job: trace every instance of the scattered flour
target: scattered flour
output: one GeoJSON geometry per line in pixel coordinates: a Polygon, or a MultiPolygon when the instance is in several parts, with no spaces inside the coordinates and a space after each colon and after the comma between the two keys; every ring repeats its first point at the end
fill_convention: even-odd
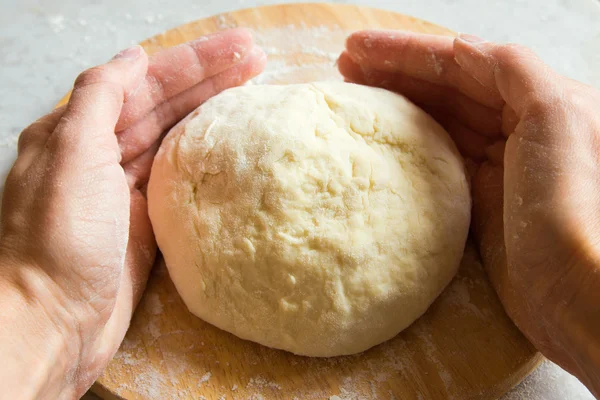
{"type": "Polygon", "coordinates": [[[146,310],[151,314],[156,315],[161,314],[163,311],[163,306],[157,293],[148,293],[146,300],[145,305],[146,310]]]}
{"type": "Polygon", "coordinates": [[[152,338],[157,339],[161,336],[161,332],[160,328],[154,320],[150,320],[147,326],[148,331],[152,338]]]}
{"type": "Polygon", "coordinates": [[[283,27],[264,29],[254,29],[253,33],[256,44],[263,48],[269,59],[264,72],[252,80],[249,84],[264,84],[296,83],[327,80],[341,80],[335,62],[344,48],[344,41],[350,32],[337,27],[320,26],[314,27],[288,25],[283,27]]]}
{"type": "Polygon", "coordinates": [[[270,381],[260,376],[256,376],[258,377],[251,378],[248,383],[246,387],[249,388],[256,388],[260,389],[265,388],[270,388],[274,389],[281,390],[281,386],[274,382],[270,381]]]}
{"type": "Polygon", "coordinates": [[[209,381],[212,375],[211,372],[208,372],[202,376],[199,381],[199,385],[201,385],[209,381]]]}
{"type": "Polygon", "coordinates": [[[11,135],[13,136],[8,136],[0,137],[0,147],[5,148],[15,148],[17,147],[19,135],[11,135]]]}
{"type": "Polygon", "coordinates": [[[238,26],[229,13],[223,13],[225,14],[220,14],[215,17],[217,26],[220,29],[227,29],[234,28],[238,26]]]}
{"type": "Polygon", "coordinates": [[[52,15],[47,18],[50,27],[54,33],[58,33],[62,32],[65,28],[66,27],[65,22],[65,18],[64,16],[59,14],[60,15],[52,15]]]}

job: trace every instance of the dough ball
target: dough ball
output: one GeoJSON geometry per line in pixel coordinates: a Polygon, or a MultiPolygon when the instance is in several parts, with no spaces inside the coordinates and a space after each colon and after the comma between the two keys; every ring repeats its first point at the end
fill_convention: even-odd
{"type": "Polygon", "coordinates": [[[393,337],[421,316],[454,276],[461,260],[470,222],[470,196],[463,163],[450,137],[432,118],[403,97],[385,90],[345,83],[335,82],[278,86],[246,86],[227,90],[206,102],[168,133],[155,159],[148,189],[150,219],[171,277],[190,311],[204,320],[239,337],[298,354],[312,356],[334,356],[360,352],[393,337]]]}

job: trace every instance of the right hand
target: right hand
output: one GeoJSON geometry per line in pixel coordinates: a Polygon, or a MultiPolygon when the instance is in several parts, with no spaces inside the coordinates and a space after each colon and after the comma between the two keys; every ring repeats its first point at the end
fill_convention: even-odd
{"type": "Polygon", "coordinates": [[[347,41],[347,51],[340,56],[339,69],[348,81],[388,88],[407,96],[432,114],[448,131],[465,157],[471,159],[476,167],[472,180],[473,202],[473,228],[485,268],[509,316],[534,345],[547,357],[578,377],[596,396],[600,394],[600,239],[600,94],[597,90],[559,75],[546,65],[529,50],[517,45],[498,45],[467,35],[455,38],[399,32],[366,31],[353,34],[347,41]]]}

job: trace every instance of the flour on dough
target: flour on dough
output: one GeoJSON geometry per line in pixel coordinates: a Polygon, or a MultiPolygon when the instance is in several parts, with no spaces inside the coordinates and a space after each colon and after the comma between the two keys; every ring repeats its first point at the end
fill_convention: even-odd
{"type": "Polygon", "coordinates": [[[279,86],[247,86],[229,89],[206,102],[168,133],[155,159],[148,189],[149,211],[156,238],[177,289],[191,312],[212,324],[245,339],[307,356],[333,356],[361,352],[394,336],[422,315],[458,271],[470,221],[470,198],[463,162],[447,133],[431,117],[403,97],[384,90],[345,83],[333,82],[279,86]]]}

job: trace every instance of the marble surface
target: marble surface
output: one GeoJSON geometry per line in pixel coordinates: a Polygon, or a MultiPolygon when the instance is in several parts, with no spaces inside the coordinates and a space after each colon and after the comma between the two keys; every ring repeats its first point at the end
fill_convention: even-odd
{"type": "MultiPolygon", "coordinates": [[[[232,10],[283,2],[268,0],[178,0],[170,2],[159,0],[62,0],[58,2],[46,0],[0,0],[0,90],[4,97],[0,101],[0,176],[4,177],[14,159],[18,135],[31,121],[50,110],[53,106],[69,89],[75,76],[83,69],[107,60],[121,49],[164,30],[189,21],[232,10]]],[[[490,40],[518,42],[530,46],[548,63],[563,74],[600,88],[600,2],[596,0],[431,0],[356,0],[351,3],[392,10],[411,15],[446,26],[456,31],[472,33],[490,40]]],[[[502,399],[508,400],[527,399],[561,400],[594,398],[577,380],[550,362],[544,362],[539,369],[502,399]]]]}

